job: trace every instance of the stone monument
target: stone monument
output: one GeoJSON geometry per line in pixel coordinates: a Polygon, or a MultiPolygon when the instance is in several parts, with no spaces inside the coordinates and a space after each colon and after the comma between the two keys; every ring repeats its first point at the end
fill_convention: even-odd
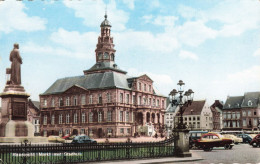
{"type": "Polygon", "coordinates": [[[0,142],[20,142],[24,139],[26,139],[30,137],[34,137],[34,127],[32,123],[27,120],[28,100],[29,94],[25,92],[24,88],[21,84],[21,69],[22,59],[19,52],[19,46],[16,42],[13,49],[10,54],[11,68],[6,68],[6,73],[8,78],[4,89],[0,96],[2,99],[2,109],[1,113],[2,117],[0,127],[0,138],[1,136],[0,142]]]}

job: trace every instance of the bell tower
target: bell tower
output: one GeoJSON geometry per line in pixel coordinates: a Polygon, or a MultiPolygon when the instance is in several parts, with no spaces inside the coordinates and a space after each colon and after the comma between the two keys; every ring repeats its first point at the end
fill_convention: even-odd
{"type": "Polygon", "coordinates": [[[98,39],[98,43],[97,43],[95,52],[96,54],[96,61],[97,63],[102,62],[113,62],[114,64],[115,58],[115,54],[116,50],[114,49],[113,38],[110,34],[111,34],[111,25],[109,21],[107,19],[107,13],[105,13],[105,20],[101,23],[100,28],[101,26],[101,34],[98,39]]]}

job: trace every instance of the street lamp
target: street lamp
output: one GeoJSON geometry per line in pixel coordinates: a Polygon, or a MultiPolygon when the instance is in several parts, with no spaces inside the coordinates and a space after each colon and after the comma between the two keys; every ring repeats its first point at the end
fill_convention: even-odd
{"type": "Polygon", "coordinates": [[[182,80],[178,80],[180,81],[176,84],[180,87],[178,87],[178,91],[175,89],[172,90],[169,95],[170,99],[170,102],[173,108],[174,104],[175,105],[180,107],[180,120],[178,122],[177,129],[186,129],[186,127],[183,123],[183,114],[184,112],[183,107],[187,107],[187,106],[191,105],[191,104],[193,100],[194,93],[191,88],[187,90],[189,91],[184,92],[184,86],[185,84],[182,80]],[[179,101],[176,99],[179,98],[179,101]],[[184,93],[183,95],[183,91],[184,93]]]}

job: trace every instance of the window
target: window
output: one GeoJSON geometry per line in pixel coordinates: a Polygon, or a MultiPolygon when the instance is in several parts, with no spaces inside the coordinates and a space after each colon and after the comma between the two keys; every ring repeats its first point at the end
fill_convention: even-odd
{"type": "Polygon", "coordinates": [[[70,114],[66,114],[66,124],[69,124],[70,122],[70,114]]]}
{"type": "Polygon", "coordinates": [[[66,135],[70,134],[70,130],[68,129],[66,129],[65,132],[66,135]]]}
{"type": "Polygon", "coordinates": [[[47,100],[45,99],[43,99],[43,106],[46,107],[47,107],[47,100]]]}
{"type": "Polygon", "coordinates": [[[146,98],[143,98],[143,105],[146,105],[146,98]]]}
{"type": "Polygon", "coordinates": [[[85,134],[85,129],[81,129],[80,132],[80,134],[85,134]]]}
{"type": "Polygon", "coordinates": [[[149,85],[149,92],[151,92],[151,85],[149,85]]]}
{"type": "Polygon", "coordinates": [[[254,126],[257,126],[257,118],[254,118],[254,126]]]}
{"type": "Polygon", "coordinates": [[[159,100],[157,100],[157,102],[156,106],[157,106],[161,105],[159,104],[159,100]]]}
{"type": "Polygon", "coordinates": [[[251,111],[249,109],[248,114],[248,116],[251,116],[251,111]]]}
{"type": "Polygon", "coordinates": [[[236,117],[236,113],[234,112],[232,112],[232,119],[235,119],[236,117]]]}
{"type": "Polygon", "coordinates": [[[107,121],[110,122],[112,121],[112,113],[113,112],[109,111],[107,113],[107,121]]]}
{"type": "Polygon", "coordinates": [[[77,106],[78,105],[77,98],[77,96],[74,96],[73,98],[73,102],[74,104],[72,105],[77,106]]]}
{"type": "Polygon", "coordinates": [[[223,112],[223,118],[226,119],[226,112],[223,112]]]}
{"type": "Polygon", "coordinates": [[[81,105],[86,105],[86,97],[87,96],[83,95],[81,97],[81,105]]]}
{"type": "Polygon", "coordinates": [[[59,98],[59,105],[60,107],[64,105],[63,100],[63,98],[59,98]]]}
{"type": "Polygon", "coordinates": [[[86,119],[85,113],[82,113],[82,123],[85,123],[86,121],[86,120],[85,117],[86,119]]]}
{"type": "Polygon", "coordinates": [[[236,118],[239,119],[240,119],[240,112],[236,112],[236,118]]]}
{"type": "Polygon", "coordinates": [[[102,122],[102,112],[98,112],[98,122],[102,122]]]}
{"type": "Polygon", "coordinates": [[[98,99],[98,103],[101,104],[102,104],[102,94],[99,94],[98,99]]]}
{"type": "Polygon", "coordinates": [[[135,103],[136,105],[136,97],[137,96],[133,95],[133,101],[132,99],[134,105],[135,103]]]}
{"type": "Polygon", "coordinates": [[[51,124],[54,125],[55,123],[55,115],[53,113],[51,120],[51,124]]]}
{"type": "Polygon", "coordinates": [[[89,97],[89,104],[92,104],[93,102],[93,96],[91,94],[89,97]]]}
{"type": "Polygon", "coordinates": [[[254,111],[254,115],[256,115],[256,111],[254,111]]]}
{"type": "Polygon", "coordinates": [[[126,103],[129,104],[129,94],[127,94],[126,97],[126,103]]]}
{"type": "Polygon", "coordinates": [[[235,127],[236,127],[236,121],[232,121],[232,126],[235,127]]]}
{"type": "Polygon", "coordinates": [[[151,105],[151,98],[149,98],[149,105],[151,105]]]}
{"type": "Polygon", "coordinates": [[[141,83],[139,81],[139,89],[141,92],[141,83]]]}
{"type": "Polygon", "coordinates": [[[141,101],[141,96],[139,96],[139,100],[138,103],[140,106],[142,102],[141,101]]]}
{"type": "Polygon", "coordinates": [[[108,134],[112,134],[112,129],[110,128],[107,129],[108,134]]]}
{"type": "Polygon", "coordinates": [[[196,119],[195,115],[193,118],[193,121],[197,120],[196,119]]]}
{"type": "Polygon", "coordinates": [[[246,116],[246,111],[243,111],[242,114],[244,116],[246,116]]]}
{"type": "Polygon", "coordinates": [[[187,117],[184,117],[184,120],[187,121],[187,117]]]}
{"type": "Polygon", "coordinates": [[[191,117],[189,117],[189,121],[191,121],[191,117]]]}
{"type": "Polygon", "coordinates": [[[240,123],[241,122],[237,121],[237,127],[240,127],[240,123]]]}
{"type": "Polygon", "coordinates": [[[146,84],[144,84],[144,91],[146,91],[146,84]]]}
{"type": "Polygon", "coordinates": [[[123,121],[123,111],[120,111],[119,115],[119,119],[122,123],[123,121]]]}
{"type": "Polygon", "coordinates": [[[164,108],[164,100],[162,100],[162,108],[164,108]]]}
{"type": "Polygon", "coordinates": [[[44,137],[47,137],[47,130],[44,130],[43,134],[44,132],[44,137]]]}
{"type": "Polygon", "coordinates": [[[251,100],[248,101],[248,106],[252,106],[253,104],[251,100]]]}
{"type": "Polygon", "coordinates": [[[44,115],[44,117],[43,124],[46,125],[47,125],[47,115],[44,115]]]}
{"type": "Polygon", "coordinates": [[[120,103],[123,103],[123,93],[120,93],[120,103]]]}
{"type": "Polygon", "coordinates": [[[102,59],[102,53],[99,53],[98,55],[98,59],[102,59]]]}
{"type": "Polygon", "coordinates": [[[124,128],[120,128],[120,133],[123,134],[124,134],[124,128]]]}
{"type": "Polygon", "coordinates": [[[104,54],[104,59],[109,59],[109,55],[106,51],[104,54]]]}
{"type": "Polygon", "coordinates": [[[91,111],[89,114],[89,122],[93,122],[93,113],[91,111]]]}
{"type": "Polygon", "coordinates": [[[132,129],[128,128],[127,129],[127,134],[130,134],[130,130],[132,129]]]}
{"type": "Polygon", "coordinates": [[[246,119],[243,119],[243,126],[244,126],[248,125],[246,123],[246,119]]]}
{"type": "Polygon", "coordinates": [[[224,121],[224,127],[227,127],[227,123],[228,122],[224,121]]]}
{"type": "Polygon", "coordinates": [[[112,52],[111,57],[111,61],[114,61],[114,54],[112,52]]]}
{"type": "Polygon", "coordinates": [[[76,112],[74,115],[74,123],[77,124],[78,122],[78,116],[76,112]]]}
{"type": "Polygon", "coordinates": [[[53,97],[51,100],[51,107],[55,107],[55,99],[53,97]]]}
{"type": "Polygon", "coordinates": [[[231,112],[228,112],[228,119],[231,119],[231,112]]]}
{"type": "Polygon", "coordinates": [[[66,106],[70,106],[70,97],[67,97],[66,100],[66,106]]]}
{"type": "Polygon", "coordinates": [[[200,120],[200,116],[197,116],[197,120],[199,121],[200,120]]]}
{"type": "Polygon", "coordinates": [[[129,112],[126,112],[125,118],[126,116],[125,121],[128,122],[129,122],[129,112]]]}
{"type": "Polygon", "coordinates": [[[59,124],[62,124],[63,122],[63,117],[61,113],[59,116],[59,124]]]}
{"type": "Polygon", "coordinates": [[[153,106],[155,106],[155,99],[153,99],[153,106]]]}
{"type": "Polygon", "coordinates": [[[59,131],[59,135],[63,135],[63,132],[61,128],[59,131]]]}
{"type": "Polygon", "coordinates": [[[109,93],[107,93],[107,103],[110,103],[111,101],[111,94],[109,93]]]}

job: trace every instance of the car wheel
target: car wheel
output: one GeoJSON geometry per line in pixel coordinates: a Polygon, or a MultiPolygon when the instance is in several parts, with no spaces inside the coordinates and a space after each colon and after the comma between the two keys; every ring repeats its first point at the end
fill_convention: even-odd
{"type": "Polygon", "coordinates": [[[253,148],[254,147],[257,147],[258,146],[256,142],[252,143],[253,148]]]}
{"type": "Polygon", "coordinates": [[[232,149],[233,145],[229,145],[229,149],[232,149]]]}
{"type": "Polygon", "coordinates": [[[227,143],[224,147],[225,149],[229,149],[230,145],[228,144],[227,143]]]}

